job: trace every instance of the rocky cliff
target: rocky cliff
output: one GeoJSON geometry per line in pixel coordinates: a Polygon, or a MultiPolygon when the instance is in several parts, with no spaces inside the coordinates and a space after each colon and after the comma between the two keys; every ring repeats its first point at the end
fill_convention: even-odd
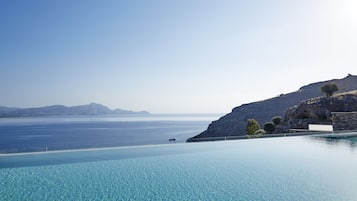
{"type": "MultiPolygon", "coordinates": [[[[343,92],[357,90],[357,76],[349,75],[342,79],[336,79],[314,83],[302,87],[297,91],[288,94],[284,94],[270,99],[247,104],[242,105],[233,109],[231,113],[227,114],[216,121],[214,121],[208,126],[207,130],[194,137],[195,141],[200,138],[212,137],[235,136],[242,136],[246,134],[245,132],[247,119],[252,118],[256,119],[261,124],[271,120],[271,118],[278,115],[280,116],[284,116],[286,110],[294,106],[307,99],[318,97],[323,95],[320,88],[325,84],[333,82],[339,86],[339,92],[343,92]]],[[[187,141],[191,141],[190,137],[187,141]]]]}
{"type": "Polygon", "coordinates": [[[331,97],[320,97],[311,99],[304,101],[297,105],[288,109],[284,117],[284,120],[281,128],[276,132],[289,132],[289,129],[308,129],[308,124],[323,124],[332,125],[332,112],[352,112],[357,111],[357,91],[351,91],[349,92],[337,94],[331,97]]]}

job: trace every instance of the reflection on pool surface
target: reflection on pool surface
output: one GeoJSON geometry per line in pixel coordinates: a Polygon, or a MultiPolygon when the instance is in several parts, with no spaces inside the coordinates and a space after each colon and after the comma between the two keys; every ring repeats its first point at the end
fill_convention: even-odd
{"type": "Polygon", "coordinates": [[[0,156],[0,200],[357,200],[356,148],[347,143],[335,143],[311,137],[285,137],[275,138],[197,143],[134,147],[111,149],[19,155],[0,156]]]}

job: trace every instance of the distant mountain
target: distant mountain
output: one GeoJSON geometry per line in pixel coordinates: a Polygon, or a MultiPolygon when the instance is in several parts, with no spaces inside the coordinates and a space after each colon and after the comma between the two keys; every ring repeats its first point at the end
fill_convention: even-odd
{"type": "Polygon", "coordinates": [[[286,94],[281,94],[280,96],[257,102],[242,105],[233,109],[232,112],[222,117],[218,120],[213,122],[208,126],[207,130],[194,137],[187,140],[188,141],[199,141],[199,138],[231,136],[239,136],[246,135],[246,124],[248,119],[252,118],[257,120],[262,125],[266,122],[270,121],[273,116],[284,116],[286,110],[294,106],[307,99],[318,97],[323,95],[320,89],[325,84],[333,82],[337,84],[339,88],[338,93],[357,90],[357,76],[349,75],[342,79],[336,79],[314,83],[302,87],[297,91],[286,94]]]}
{"type": "Polygon", "coordinates": [[[74,115],[102,115],[125,114],[150,114],[145,111],[135,112],[126,110],[118,109],[112,110],[105,106],[100,104],[92,103],[91,104],[85,105],[73,106],[69,107],[62,105],[56,105],[34,108],[20,108],[6,107],[0,106],[0,117],[22,117],[43,116],[51,116],[74,115]]]}

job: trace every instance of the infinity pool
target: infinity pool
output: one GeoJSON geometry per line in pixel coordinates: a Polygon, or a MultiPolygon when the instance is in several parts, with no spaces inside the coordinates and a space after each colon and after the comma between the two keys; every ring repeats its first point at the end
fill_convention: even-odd
{"type": "Polygon", "coordinates": [[[325,200],[357,200],[357,152],[354,146],[344,140],[340,141],[334,141],[311,137],[282,137],[284,138],[256,139],[230,141],[144,146],[75,151],[6,155],[0,155],[0,200],[325,200]]]}

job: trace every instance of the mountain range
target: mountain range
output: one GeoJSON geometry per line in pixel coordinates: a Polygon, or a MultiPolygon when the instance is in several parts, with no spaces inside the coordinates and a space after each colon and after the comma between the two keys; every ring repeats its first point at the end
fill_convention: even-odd
{"type": "Polygon", "coordinates": [[[302,87],[297,91],[286,94],[282,94],[276,97],[261,101],[241,105],[233,109],[231,113],[229,113],[217,120],[212,122],[205,131],[187,140],[188,141],[196,141],[202,138],[232,136],[241,136],[246,135],[246,125],[248,119],[255,119],[262,125],[266,122],[270,122],[273,116],[283,116],[287,110],[305,100],[312,98],[323,96],[321,89],[322,86],[328,83],[335,83],[338,85],[339,89],[338,93],[351,91],[353,90],[357,90],[357,76],[349,74],[347,77],[340,79],[335,79],[313,83],[302,87]]]}
{"type": "Polygon", "coordinates": [[[126,114],[150,114],[145,111],[135,112],[127,110],[118,109],[112,110],[105,106],[100,104],[94,103],[85,105],[73,106],[70,107],[62,105],[54,105],[42,107],[30,108],[24,108],[8,107],[0,106],[0,117],[24,117],[47,116],[52,116],[73,115],[103,115],[126,114]]]}

